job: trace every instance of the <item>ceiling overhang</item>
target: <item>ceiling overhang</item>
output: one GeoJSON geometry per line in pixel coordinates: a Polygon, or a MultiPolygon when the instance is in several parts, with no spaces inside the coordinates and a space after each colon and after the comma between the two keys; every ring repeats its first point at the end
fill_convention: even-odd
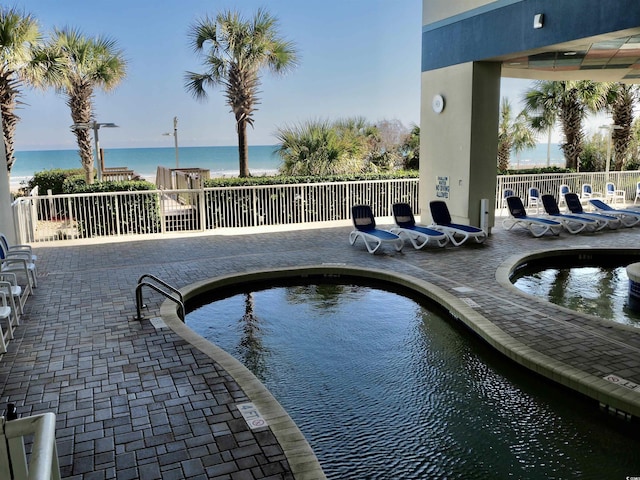
{"type": "Polygon", "coordinates": [[[515,78],[549,80],[590,80],[608,82],[640,83],[640,26],[639,28],[562,43],[522,52],[490,58],[486,61],[496,61],[502,63],[502,76],[515,78]]]}

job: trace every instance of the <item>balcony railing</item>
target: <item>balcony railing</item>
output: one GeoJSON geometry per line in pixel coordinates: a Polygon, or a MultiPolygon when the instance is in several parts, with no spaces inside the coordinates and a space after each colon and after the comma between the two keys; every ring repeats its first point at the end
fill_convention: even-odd
{"type": "MultiPolygon", "coordinates": [[[[43,242],[56,240],[113,236],[160,234],[172,232],[208,231],[220,228],[236,228],[279,225],[303,224],[350,220],[350,207],[358,203],[371,205],[376,217],[390,217],[393,202],[408,202],[418,214],[418,179],[395,179],[391,180],[207,188],[63,195],[34,195],[16,200],[13,205],[18,239],[22,242],[43,242]]],[[[640,178],[640,171],[623,172],[520,175],[497,176],[495,202],[496,211],[501,209],[504,189],[510,189],[527,203],[529,187],[536,187],[541,194],[549,193],[558,197],[560,185],[567,184],[571,191],[580,193],[583,183],[590,183],[594,191],[604,192],[606,181],[614,182],[617,189],[624,190],[627,201],[633,201],[640,178]]]]}
{"type": "Polygon", "coordinates": [[[17,234],[20,242],[42,242],[58,240],[112,236],[159,234],[170,232],[205,231],[221,228],[235,228],[349,220],[351,206],[360,203],[370,204],[376,216],[390,216],[392,204],[400,201],[409,203],[418,212],[418,179],[385,180],[331,183],[318,183],[262,186],[99,193],[90,194],[34,195],[16,200],[13,205],[17,234]]]}

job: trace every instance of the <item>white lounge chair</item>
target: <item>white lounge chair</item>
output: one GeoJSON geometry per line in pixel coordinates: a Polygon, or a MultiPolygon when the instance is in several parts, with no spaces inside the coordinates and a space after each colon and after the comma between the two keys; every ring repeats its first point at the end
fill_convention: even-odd
{"type": "Polygon", "coordinates": [[[458,246],[469,240],[473,240],[477,243],[482,243],[487,239],[487,234],[481,229],[473,226],[453,223],[447,206],[444,201],[430,201],[430,207],[433,223],[430,228],[444,233],[448,236],[450,241],[453,245],[458,246]]]}
{"type": "Polygon", "coordinates": [[[448,243],[449,238],[445,233],[423,226],[417,225],[410,205],[406,203],[397,203],[392,206],[395,222],[397,226],[390,229],[391,232],[396,234],[401,237],[406,238],[411,242],[415,249],[420,249],[429,244],[434,244],[439,247],[443,247],[448,243]]]}
{"type": "Polygon", "coordinates": [[[598,223],[597,231],[607,227],[611,229],[617,229],[621,224],[619,217],[598,213],[586,212],[584,211],[579,197],[574,193],[569,193],[565,195],[566,206],[573,215],[594,220],[598,223]]]}
{"type": "Polygon", "coordinates": [[[607,215],[615,216],[619,218],[623,226],[628,227],[634,226],[640,222],[640,211],[627,209],[615,209],[601,200],[597,199],[591,199],[589,202],[597,211],[607,215]]]}
{"type": "Polygon", "coordinates": [[[356,205],[352,207],[352,218],[355,229],[350,233],[349,238],[350,244],[354,245],[358,238],[362,238],[369,253],[373,254],[378,250],[383,243],[389,243],[393,245],[396,251],[401,251],[403,247],[404,242],[398,235],[386,230],[376,228],[376,224],[374,216],[371,209],[368,205],[356,205]]]}
{"type": "MultiPolygon", "coordinates": [[[[567,231],[572,234],[576,234],[586,230],[596,231],[600,225],[596,220],[570,214],[562,214],[555,199],[552,195],[543,195],[542,198],[543,205],[548,217],[549,218],[562,224],[567,231]]],[[[565,203],[566,201],[566,197],[572,193],[570,192],[565,194],[565,203]]]]}
{"type": "Polygon", "coordinates": [[[548,233],[558,236],[563,227],[561,223],[550,219],[530,216],[526,215],[526,210],[520,198],[516,196],[507,198],[510,216],[502,222],[505,229],[509,230],[516,226],[526,229],[535,237],[540,237],[548,233]]]}

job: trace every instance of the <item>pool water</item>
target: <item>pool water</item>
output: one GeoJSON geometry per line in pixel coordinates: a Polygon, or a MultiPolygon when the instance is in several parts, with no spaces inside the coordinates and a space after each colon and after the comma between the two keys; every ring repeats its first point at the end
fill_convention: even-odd
{"type": "Polygon", "coordinates": [[[524,292],[541,297],[553,303],[570,309],[579,312],[597,316],[601,318],[636,327],[640,327],[640,313],[632,311],[628,306],[629,281],[625,266],[610,267],[596,266],[581,266],[568,268],[545,268],[519,273],[513,284],[524,292]]]}
{"type": "Polygon", "coordinates": [[[628,475],[640,475],[640,438],[631,425],[600,412],[594,404],[528,372],[505,359],[453,321],[440,315],[434,306],[424,306],[405,296],[369,287],[331,284],[268,288],[221,299],[198,308],[187,315],[187,325],[240,360],[257,375],[297,423],[317,455],[329,479],[370,479],[623,478],[628,475]]]}

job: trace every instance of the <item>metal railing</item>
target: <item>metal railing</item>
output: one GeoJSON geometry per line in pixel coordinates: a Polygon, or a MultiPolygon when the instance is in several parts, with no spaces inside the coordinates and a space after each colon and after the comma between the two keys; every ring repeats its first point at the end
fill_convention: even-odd
{"type": "Polygon", "coordinates": [[[640,180],[640,171],[617,171],[608,173],[604,172],[567,173],[559,174],[530,174],[502,175],[497,177],[495,209],[499,209],[503,207],[504,190],[513,190],[515,195],[520,197],[526,206],[528,199],[530,186],[537,188],[540,194],[550,194],[555,196],[558,201],[560,185],[568,185],[570,191],[580,195],[583,184],[590,184],[595,192],[600,192],[604,195],[606,183],[613,182],[618,190],[624,190],[627,201],[633,201],[636,195],[637,184],[640,180]]]}
{"type": "Polygon", "coordinates": [[[418,179],[383,180],[330,183],[316,183],[197,189],[136,191],[86,194],[40,195],[19,198],[13,204],[17,235],[21,243],[42,242],[57,240],[111,236],[156,234],[171,232],[206,231],[218,228],[235,228],[349,220],[351,206],[358,203],[370,204],[376,216],[391,216],[393,202],[407,202],[418,213],[418,179]]]}
{"type": "MultiPolygon", "coordinates": [[[[418,194],[419,179],[394,179],[388,180],[292,184],[275,185],[139,191],[64,195],[34,195],[17,199],[13,204],[14,218],[18,239],[21,243],[42,242],[57,240],[128,235],[162,234],[171,232],[208,231],[219,228],[234,228],[299,224],[350,220],[350,206],[357,204],[370,204],[375,216],[390,217],[393,203],[406,202],[419,215],[418,194]]],[[[617,189],[624,190],[627,200],[635,199],[637,183],[640,179],[640,171],[606,172],[497,176],[495,208],[501,209],[504,189],[510,189],[527,204],[529,187],[536,187],[541,194],[550,193],[557,197],[560,185],[567,184],[571,191],[579,193],[583,183],[590,183],[595,191],[604,192],[606,181],[614,182],[617,189]]]]}
{"type": "Polygon", "coordinates": [[[143,303],[142,291],[142,287],[147,286],[167,298],[171,300],[178,305],[178,315],[183,322],[186,314],[182,293],[176,288],[163,281],[154,275],[148,274],[144,274],[139,278],[135,293],[136,297],[136,320],[142,320],[143,318],[141,310],[147,306],[143,303]]]}
{"type": "Polygon", "coordinates": [[[55,436],[55,426],[56,420],[55,415],[51,412],[33,416],[7,420],[4,417],[0,418],[0,478],[10,480],[60,480],[60,473],[55,436]],[[25,437],[33,436],[30,453],[27,457],[25,447],[25,437]]]}

